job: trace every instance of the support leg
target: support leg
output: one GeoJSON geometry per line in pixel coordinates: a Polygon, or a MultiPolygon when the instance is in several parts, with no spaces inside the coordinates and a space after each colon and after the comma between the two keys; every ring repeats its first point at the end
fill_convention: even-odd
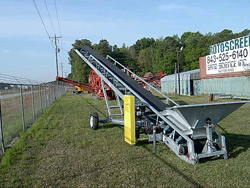
{"type": "Polygon", "coordinates": [[[107,93],[105,87],[103,79],[101,82],[102,88],[104,95],[106,104],[108,111],[109,117],[111,117],[112,116],[110,107],[107,95],[107,93]]]}

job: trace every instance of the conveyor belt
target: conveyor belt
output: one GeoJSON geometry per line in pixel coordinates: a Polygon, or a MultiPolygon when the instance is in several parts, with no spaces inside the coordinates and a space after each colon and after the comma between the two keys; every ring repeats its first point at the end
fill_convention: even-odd
{"type": "Polygon", "coordinates": [[[89,47],[87,46],[83,46],[78,49],[81,53],[81,50],[83,50],[89,53],[97,59],[105,66],[114,74],[125,83],[134,91],[131,92],[135,92],[138,96],[139,95],[150,105],[154,108],[159,111],[162,111],[166,109],[167,105],[167,104],[164,103],[159,99],[151,93],[145,89],[139,84],[128,76],[117,67],[110,62],[98,53],[89,47]]]}

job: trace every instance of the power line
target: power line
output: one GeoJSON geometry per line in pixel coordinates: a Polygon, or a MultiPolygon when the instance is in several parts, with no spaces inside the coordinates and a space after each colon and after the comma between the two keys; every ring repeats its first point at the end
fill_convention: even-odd
{"type": "MultiPolygon", "coordinates": [[[[58,39],[58,43],[60,43],[61,49],[62,52],[63,48],[64,50],[62,37],[61,26],[59,20],[58,10],[57,9],[57,4],[56,0],[54,0],[55,9],[57,20],[58,27],[60,35],[61,40],[59,41],[58,39]]],[[[63,54],[59,53],[59,59],[61,63],[61,69],[62,67],[62,55],[63,54]]],[[[63,70],[62,72],[62,77],[63,75],[63,70]]]]}
{"type": "Polygon", "coordinates": [[[51,43],[52,43],[49,33],[42,18],[42,17],[38,8],[35,0],[33,0],[33,2],[39,16],[43,26],[46,32],[51,43]]]}
{"type": "Polygon", "coordinates": [[[47,0],[44,0],[44,1],[47,11],[51,25],[52,29],[53,29],[54,35],[56,35],[53,24],[51,18],[48,8],[46,1],[47,0]]]}
{"type": "MultiPolygon", "coordinates": [[[[59,17],[57,8],[57,4],[56,0],[54,0],[55,8],[57,19],[58,26],[60,34],[60,35],[62,38],[61,26],[59,21],[59,17]]],[[[65,50],[63,46],[63,39],[61,38],[60,42],[59,40],[58,42],[59,42],[61,47],[61,51],[69,52],[67,51],[69,50],[65,50]]],[[[62,53],[59,53],[59,58],[62,64],[62,56],[65,58],[65,53],[63,53],[63,55],[60,54],[62,53]]],[[[68,57],[70,55],[67,54],[66,56],[68,57]]]]}
{"type": "MultiPolygon", "coordinates": [[[[53,48],[54,48],[53,45],[53,38],[54,40],[55,49],[56,57],[56,67],[57,77],[58,75],[58,54],[59,50],[57,44],[58,41],[57,40],[63,36],[56,36],[56,35],[53,25],[50,15],[49,10],[47,5],[46,0],[44,0],[45,5],[48,13],[51,25],[54,32],[54,37],[52,37],[50,36],[48,31],[43,20],[38,8],[35,0],[33,0],[33,2],[37,11],[38,14],[43,25],[46,32],[51,43],[53,48]]],[[[59,83],[57,80],[57,85],[59,85],[59,83]]]]}
{"type": "MultiPolygon", "coordinates": [[[[59,17],[57,9],[57,5],[56,0],[54,0],[55,8],[57,19],[58,26],[59,30],[60,36],[62,36],[61,27],[59,20],[59,17]]],[[[61,44],[61,50],[65,49],[64,48],[63,45],[63,41],[61,37],[60,46],[61,44]]],[[[61,58],[61,54],[59,54],[60,59],[61,58]]]]}
{"type": "Polygon", "coordinates": [[[61,28],[60,24],[59,19],[57,8],[57,5],[56,0],[54,0],[56,13],[57,17],[57,21],[59,29],[60,35],[61,36],[62,36],[61,32],[61,28]]]}

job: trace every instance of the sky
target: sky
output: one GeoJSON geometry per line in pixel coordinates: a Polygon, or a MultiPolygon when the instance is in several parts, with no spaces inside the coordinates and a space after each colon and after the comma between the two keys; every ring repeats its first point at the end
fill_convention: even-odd
{"type": "MultiPolygon", "coordinates": [[[[89,39],[93,43],[97,43],[102,39],[108,40],[111,45],[118,45],[120,48],[124,42],[128,46],[133,44],[139,39],[145,37],[152,37],[156,39],[161,37],[172,36],[176,34],[179,36],[188,31],[195,32],[199,31],[203,34],[220,32],[224,29],[230,29],[234,32],[240,32],[246,29],[250,29],[250,24],[249,20],[250,16],[250,0],[153,0],[125,0],[121,1],[117,0],[56,0],[59,24],[58,23],[54,0],[35,0],[36,3],[49,34],[52,38],[55,34],[62,37],[58,42],[58,47],[61,49],[59,55],[59,63],[63,65],[63,75],[70,73],[70,67],[68,57],[68,51],[72,48],[71,44],[77,39],[89,39]],[[50,15],[52,23],[51,25],[45,2],[46,2],[50,15]]],[[[0,73],[45,82],[55,80],[56,74],[55,52],[54,47],[49,39],[40,19],[32,0],[0,0],[0,73]]],[[[62,76],[62,71],[59,65],[59,76],[62,76]]]]}

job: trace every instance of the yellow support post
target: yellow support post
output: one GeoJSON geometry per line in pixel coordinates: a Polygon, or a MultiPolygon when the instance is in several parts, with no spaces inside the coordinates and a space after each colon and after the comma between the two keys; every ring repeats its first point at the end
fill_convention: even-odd
{"type": "Polygon", "coordinates": [[[131,145],[135,145],[136,144],[136,140],[135,123],[135,97],[130,95],[124,95],[124,130],[125,142],[126,142],[131,145]]]}

